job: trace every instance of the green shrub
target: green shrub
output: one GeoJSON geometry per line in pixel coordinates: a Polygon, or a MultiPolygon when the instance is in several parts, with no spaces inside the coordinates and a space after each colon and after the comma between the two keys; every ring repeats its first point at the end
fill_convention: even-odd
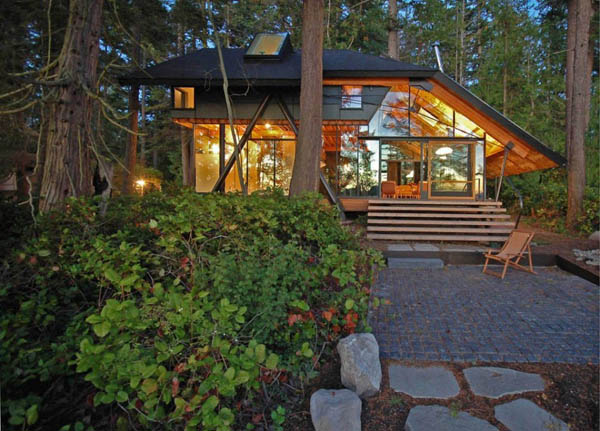
{"type": "Polygon", "coordinates": [[[364,329],[373,265],[381,260],[377,253],[360,249],[357,239],[341,225],[334,209],[322,205],[317,194],[291,199],[278,192],[251,195],[200,195],[186,191],[169,196],[155,192],[140,198],[111,199],[106,216],[98,217],[96,200],[69,201],[65,211],[52,213],[40,220],[38,235],[14,256],[7,271],[8,284],[0,289],[0,305],[5,312],[0,319],[0,372],[3,383],[3,416],[20,429],[22,423],[40,429],[73,424],[72,429],[109,422],[126,428],[130,421],[147,429],[182,428],[216,430],[237,429],[263,409],[275,429],[285,421],[285,413],[286,395],[280,380],[299,388],[316,373],[320,362],[330,359],[337,337],[364,329]],[[262,408],[264,391],[271,404],[262,408]]]}

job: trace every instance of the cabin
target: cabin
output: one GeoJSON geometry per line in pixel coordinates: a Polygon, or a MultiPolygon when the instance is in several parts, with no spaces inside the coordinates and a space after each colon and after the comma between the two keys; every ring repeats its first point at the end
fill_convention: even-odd
{"type": "MultiPolygon", "coordinates": [[[[514,225],[498,198],[504,177],[564,165],[566,160],[438,69],[348,50],[327,50],[323,52],[322,145],[320,160],[322,193],[344,213],[368,213],[368,236],[372,239],[458,241],[499,241],[505,239],[514,225]]],[[[222,50],[234,111],[234,134],[238,145],[243,179],[249,192],[276,187],[287,190],[291,181],[300,116],[301,50],[292,48],[288,33],[261,33],[256,36],[248,48],[228,48],[222,50]]],[[[172,122],[193,132],[192,169],[195,173],[195,190],[199,193],[240,191],[240,185],[234,153],[234,137],[229,126],[217,49],[200,50],[124,76],[119,80],[123,86],[162,85],[172,88],[172,122]]]]}

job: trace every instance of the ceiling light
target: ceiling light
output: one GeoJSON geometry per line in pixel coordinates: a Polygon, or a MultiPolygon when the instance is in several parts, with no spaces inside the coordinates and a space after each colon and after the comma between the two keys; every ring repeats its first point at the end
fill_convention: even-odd
{"type": "Polygon", "coordinates": [[[451,148],[447,146],[439,148],[435,152],[435,154],[438,155],[442,156],[450,154],[453,152],[452,148],[451,148]]]}

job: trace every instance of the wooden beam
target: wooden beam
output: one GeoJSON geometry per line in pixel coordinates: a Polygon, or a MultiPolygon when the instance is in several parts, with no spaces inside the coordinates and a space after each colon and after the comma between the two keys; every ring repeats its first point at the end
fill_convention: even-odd
{"type": "Polygon", "coordinates": [[[409,78],[392,78],[388,77],[374,78],[353,78],[350,77],[346,78],[323,78],[323,85],[336,85],[334,86],[343,85],[352,85],[375,86],[393,86],[402,85],[409,86],[409,78]]]}

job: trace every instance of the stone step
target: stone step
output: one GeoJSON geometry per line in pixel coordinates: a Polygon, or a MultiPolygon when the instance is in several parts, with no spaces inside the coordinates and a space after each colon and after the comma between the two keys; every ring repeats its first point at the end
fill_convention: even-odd
{"type": "Polygon", "coordinates": [[[388,258],[388,268],[399,269],[441,269],[444,267],[444,263],[442,259],[436,258],[388,258]]]}

